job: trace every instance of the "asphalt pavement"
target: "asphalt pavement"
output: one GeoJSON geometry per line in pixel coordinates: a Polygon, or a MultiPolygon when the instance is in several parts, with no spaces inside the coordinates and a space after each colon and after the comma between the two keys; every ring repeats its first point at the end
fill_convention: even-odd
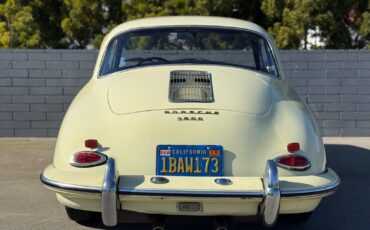
{"type": "MultiPolygon", "coordinates": [[[[19,229],[35,230],[70,229],[74,230],[87,229],[106,229],[102,224],[96,223],[81,225],[68,219],[63,206],[58,203],[54,194],[43,187],[39,180],[39,173],[52,161],[54,145],[56,140],[51,138],[46,139],[27,138],[0,138],[0,229],[8,230],[19,229]]],[[[324,138],[326,148],[328,165],[338,173],[342,181],[340,188],[336,193],[329,197],[325,198],[313,214],[310,220],[303,224],[293,224],[282,220],[272,229],[370,229],[370,138],[324,138]]],[[[170,223],[166,229],[186,230],[211,229],[208,221],[199,223],[191,220],[184,223],[170,223]]],[[[120,224],[112,229],[125,229],[130,230],[151,229],[151,224],[120,224]]],[[[263,229],[259,223],[252,221],[244,224],[232,224],[229,229],[263,229]]]]}

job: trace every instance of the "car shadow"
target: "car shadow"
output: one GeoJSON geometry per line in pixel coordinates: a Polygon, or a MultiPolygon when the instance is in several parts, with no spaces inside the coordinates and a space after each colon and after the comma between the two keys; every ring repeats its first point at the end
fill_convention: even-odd
{"type": "MultiPolygon", "coordinates": [[[[325,147],[327,155],[327,164],[337,172],[341,179],[341,184],[338,190],[332,195],[324,199],[307,222],[299,224],[297,223],[290,223],[287,219],[279,220],[277,224],[273,229],[310,229],[367,229],[370,225],[370,150],[363,148],[349,145],[327,144],[325,147]]],[[[212,229],[210,218],[204,218],[204,222],[199,222],[195,223],[192,221],[168,224],[166,229],[181,230],[186,230],[190,229],[195,230],[212,229]]],[[[84,225],[92,228],[103,229],[129,229],[133,230],[152,229],[152,224],[120,224],[111,228],[107,228],[99,222],[84,225]]],[[[233,223],[228,228],[234,230],[241,229],[266,229],[257,221],[252,219],[249,223],[233,223]]]]}

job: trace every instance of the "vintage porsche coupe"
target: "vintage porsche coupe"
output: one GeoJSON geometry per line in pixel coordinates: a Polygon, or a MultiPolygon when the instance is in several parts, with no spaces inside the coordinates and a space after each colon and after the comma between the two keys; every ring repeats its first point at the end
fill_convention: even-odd
{"type": "Polygon", "coordinates": [[[255,24],[241,20],[217,17],[178,16],[142,19],[123,23],[112,30],[103,41],[91,79],[78,94],[65,115],[56,144],[54,162],[41,173],[41,182],[56,193],[58,201],[65,206],[69,217],[78,222],[88,221],[100,212],[104,225],[111,226],[117,225],[117,215],[121,212],[141,213],[165,216],[171,215],[206,216],[259,216],[265,225],[273,225],[280,214],[287,214],[292,218],[306,220],[325,196],[332,194],[341,181],[334,171],[326,166],[325,150],[319,130],[309,109],[284,79],[284,75],[274,42],[264,29],[255,24]]]}

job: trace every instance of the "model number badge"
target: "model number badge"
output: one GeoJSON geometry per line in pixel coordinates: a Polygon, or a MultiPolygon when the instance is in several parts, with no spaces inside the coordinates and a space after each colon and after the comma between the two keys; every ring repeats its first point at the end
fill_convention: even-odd
{"type": "Polygon", "coordinates": [[[165,110],[164,112],[165,114],[174,115],[183,115],[177,118],[178,121],[204,121],[203,115],[218,115],[220,114],[219,111],[203,110],[195,110],[197,111],[191,110],[165,110]]]}

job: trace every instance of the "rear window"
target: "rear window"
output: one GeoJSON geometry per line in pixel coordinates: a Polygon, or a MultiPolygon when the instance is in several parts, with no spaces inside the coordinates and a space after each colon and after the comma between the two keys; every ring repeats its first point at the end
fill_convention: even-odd
{"type": "Polygon", "coordinates": [[[266,40],[259,35],[248,31],[233,29],[208,28],[196,27],[159,28],[143,29],[124,33],[117,36],[111,40],[106,51],[100,72],[100,76],[102,76],[119,71],[139,67],[157,65],[183,64],[220,65],[232,66],[250,69],[267,73],[274,76],[278,75],[271,49],[266,40]]]}

